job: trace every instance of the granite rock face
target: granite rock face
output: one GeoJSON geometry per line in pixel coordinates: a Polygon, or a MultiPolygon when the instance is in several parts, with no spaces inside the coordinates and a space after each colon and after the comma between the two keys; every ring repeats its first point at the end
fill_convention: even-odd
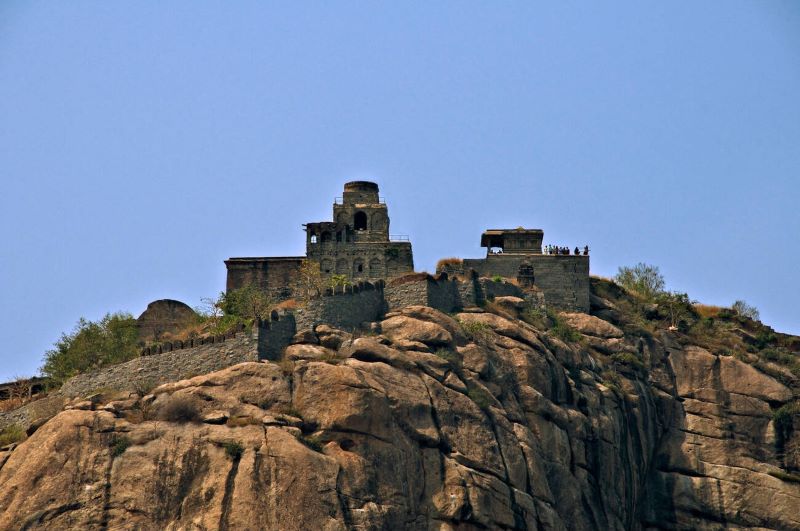
{"type": "Polygon", "coordinates": [[[490,313],[473,312],[450,316],[426,307],[408,307],[387,317],[376,336],[358,337],[320,326],[318,338],[290,346],[282,362],[251,362],[156,388],[150,395],[63,411],[35,431],[28,440],[0,452],[0,529],[340,530],[597,529],[800,529],[800,481],[780,467],[788,448],[800,448],[800,435],[791,429],[778,444],[773,411],[796,399],[797,391],[738,359],[677,343],[669,332],[643,339],[589,315],[566,317],[585,339],[569,344],[520,320],[490,313]],[[641,363],[624,363],[614,353],[637,357],[641,363]]]}

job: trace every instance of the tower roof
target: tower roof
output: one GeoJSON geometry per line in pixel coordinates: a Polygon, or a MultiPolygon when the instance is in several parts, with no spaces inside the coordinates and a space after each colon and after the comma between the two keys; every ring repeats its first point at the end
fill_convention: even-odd
{"type": "Polygon", "coordinates": [[[543,229],[528,229],[521,227],[514,229],[489,229],[483,232],[481,236],[481,247],[503,247],[503,240],[506,235],[530,235],[539,237],[543,237],[543,229]]]}
{"type": "Polygon", "coordinates": [[[353,181],[345,183],[344,187],[344,191],[349,192],[373,192],[377,193],[379,190],[378,184],[374,182],[366,181],[353,181]]]}

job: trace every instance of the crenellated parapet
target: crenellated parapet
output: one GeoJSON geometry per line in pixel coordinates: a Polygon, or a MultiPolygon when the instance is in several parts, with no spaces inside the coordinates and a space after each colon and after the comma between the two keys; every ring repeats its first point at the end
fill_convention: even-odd
{"type": "Polygon", "coordinates": [[[189,349],[205,345],[210,345],[224,342],[227,340],[235,338],[239,334],[246,331],[247,327],[243,324],[223,334],[209,335],[183,340],[179,340],[165,341],[143,347],[140,352],[140,356],[147,356],[159,354],[176,350],[189,349]]]}
{"type": "Polygon", "coordinates": [[[317,324],[325,323],[337,327],[347,329],[359,327],[362,323],[376,320],[385,311],[384,293],[385,283],[382,279],[373,281],[362,281],[347,285],[342,285],[326,289],[320,296],[310,299],[303,308],[297,310],[295,314],[298,329],[312,329],[317,324]]]}

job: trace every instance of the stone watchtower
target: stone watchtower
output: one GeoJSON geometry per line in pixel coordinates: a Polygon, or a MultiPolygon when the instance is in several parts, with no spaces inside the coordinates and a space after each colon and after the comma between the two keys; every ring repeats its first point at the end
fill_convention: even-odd
{"type": "Polygon", "coordinates": [[[388,210],[384,200],[380,197],[377,183],[362,181],[345,183],[343,197],[335,199],[333,206],[333,221],[309,223],[305,225],[307,257],[318,262],[324,276],[338,274],[353,279],[384,279],[413,271],[413,261],[411,245],[407,237],[399,236],[391,237],[389,233],[389,221],[388,210]]]}

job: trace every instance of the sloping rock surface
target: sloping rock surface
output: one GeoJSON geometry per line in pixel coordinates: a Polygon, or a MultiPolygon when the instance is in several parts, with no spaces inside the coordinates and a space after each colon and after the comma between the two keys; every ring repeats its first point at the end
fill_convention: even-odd
{"type": "Polygon", "coordinates": [[[786,449],[800,447],[796,432],[778,445],[772,412],[795,398],[793,390],[735,358],[719,356],[698,347],[682,347],[668,337],[625,337],[616,326],[577,316],[568,319],[588,340],[567,344],[523,322],[488,313],[469,313],[452,317],[428,308],[411,307],[387,317],[381,335],[353,339],[327,328],[317,344],[292,345],[281,363],[248,363],[156,388],[151,395],[64,411],[39,428],[25,442],[0,452],[0,529],[258,530],[685,529],[800,529],[800,484],[780,468],[786,449]],[[616,339],[604,348],[626,353],[637,352],[643,367],[620,364],[591,347],[589,336],[616,339]]]}

